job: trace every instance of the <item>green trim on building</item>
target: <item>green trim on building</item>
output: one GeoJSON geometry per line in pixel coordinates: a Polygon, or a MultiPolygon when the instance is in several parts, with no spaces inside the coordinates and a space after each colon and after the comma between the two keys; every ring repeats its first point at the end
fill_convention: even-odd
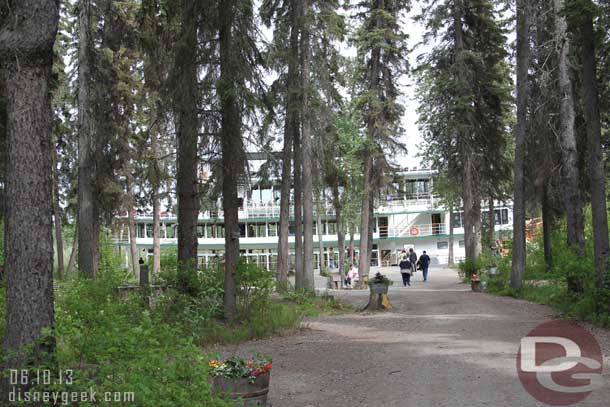
{"type": "MultiPolygon", "coordinates": [[[[440,235],[410,236],[400,237],[376,238],[372,240],[377,243],[387,241],[407,241],[413,239],[422,239],[431,238],[435,239],[442,238],[448,238],[449,234],[442,234],[440,235]]],[[[240,243],[245,247],[277,247],[277,242],[272,243],[240,243]]],[[[219,248],[224,247],[224,244],[199,244],[198,247],[203,248],[219,248]]],[[[177,243],[163,243],[160,247],[177,247],[177,243]]],[[[323,244],[338,244],[338,240],[333,240],[329,241],[325,240],[323,244]]],[[[129,243],[120,242],[115,244],[117,246],[121,246],[125,247],[129,246],[129,243]]],[[[152,247],[152,245],[137,244],[139,248],[147,248],[152,247]]],[[[465,234],[454,234],[453,237],[463,237],[465,234]]],[[[289,247],[294,247],[294,242],[289,242],[289,247]]],[[[355,239],[354,243],[359,245],[359,239],[355,239]]]]}

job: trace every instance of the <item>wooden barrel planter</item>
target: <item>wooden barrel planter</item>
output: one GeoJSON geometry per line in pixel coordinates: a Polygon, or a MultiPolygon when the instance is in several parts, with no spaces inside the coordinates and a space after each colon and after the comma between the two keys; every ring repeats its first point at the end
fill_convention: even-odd
{"type": "Polygon", "coordinates": [[[471,290],[474,292],[483,292],[483,287],[480,280],[474,280],[472,281],[471,282],[471,290]]]}
{"type": "Polygon", "coordinates": [[[236,378],[214,377],[212,383],[212,392],[215,394],[223,394],[235,401],[235,407],[242,407],[267,406],[267,398],[269,390],[270,372],[259,375],[252,383],[248,378],[236,378]]]}

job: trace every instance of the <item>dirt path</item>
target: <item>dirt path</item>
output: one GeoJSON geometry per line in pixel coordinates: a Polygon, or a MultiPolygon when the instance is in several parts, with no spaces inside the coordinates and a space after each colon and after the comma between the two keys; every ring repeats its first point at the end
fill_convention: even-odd
{"type": "MultiPolygon", "coordinates": [[[[516,354],[521,338],[537,325],[555,317],[549,308],[517,300],[473,293],[468,286],[459,284],[455,271],[444,269],[432,269],[428,283],[421,282],[421,275],[416,274],[413,286],[406,289],[396,282],[390,289],[390,297],[395,308],[393,312],[371,315],[356,314],[308,319],[305,323],[307,328],[297,334],[243,344],[232,350],[241,353],[260,351],[273,357],[274,367],[271,383],[270,402],[273,407],[309,407],[394,406],[399,407],[542,406],[524,391],[516,374],[516,354]]],[[[610,379],[607,386],[595,392],[578,406],[606,406],[610,397],[610,379]]],[[[359,291],[331,291],[333,295],[360,307],[365,304],[368,293],[359,291]]],[[[610,341],[608,331],[595,329],[594,333],[604,349],[607,369],[610,363],[610,341]]],[[[398,282],[399,274],[392,271],[391,278],[398,282]]]]}

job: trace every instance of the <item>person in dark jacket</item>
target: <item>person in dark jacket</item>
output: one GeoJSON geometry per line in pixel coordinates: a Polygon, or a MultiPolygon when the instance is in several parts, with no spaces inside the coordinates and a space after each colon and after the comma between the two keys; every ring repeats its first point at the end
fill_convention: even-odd
{"type": "Polygon", "coordinates": [[[404,286],[410,286],[410,280],[412,272],[412,266],[408,256],[403,248],[399,257],[399,266],[404,286]]]}
{"type": "Polygon", "coordinates": [[[426,251],[423,251],[423,253],[420,257],[418,262],[419,266],[419,267],[422,271],[423,277],[423,281],[426,282],[428,278],[428,270],[430,262],[430,258],[426,253],[426,251]]]}
{"type": "Polygon", "coordinates": [[[409,254],[408,256],[411,264],[412,270],[412,275],[416,270],[417,256],[413,249],[414,248],[409,248],[409,254]]]}

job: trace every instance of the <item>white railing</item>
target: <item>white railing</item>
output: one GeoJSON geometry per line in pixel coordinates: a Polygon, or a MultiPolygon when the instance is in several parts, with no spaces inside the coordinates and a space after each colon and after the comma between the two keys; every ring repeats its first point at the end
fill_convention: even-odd
{"type": "MultiPolygon", "coordinates": [[[[246,218],[278,218],[280,215],[280,204],[271,202],[269,203],[259,203],[249,202],[243,207],[242,211],[246,214],[246,218]]],[[[329,216],[335,214],[334,208],[331,206],[323,206],[321,215],[325,216],[329,216]]],[[[289,209],[289,213],[292,214],[294,213],[294,207],[292,204],[289,209]]],[[[314,215],[317,215],[317,209],[314,204],[314,215]]]]}
{"type": "MultiPolygon", "coordinates": [[[[403,226],[399,228],[388,228],[387,233],[388,237],[407,237],[430,236],[443,235],[447,233],[447,228],[445,224],[440,223],[438,224],[416,224],[403,226]]],[[[380,227],[380,236],[385,235],[384,230],[380,227]]]]}

